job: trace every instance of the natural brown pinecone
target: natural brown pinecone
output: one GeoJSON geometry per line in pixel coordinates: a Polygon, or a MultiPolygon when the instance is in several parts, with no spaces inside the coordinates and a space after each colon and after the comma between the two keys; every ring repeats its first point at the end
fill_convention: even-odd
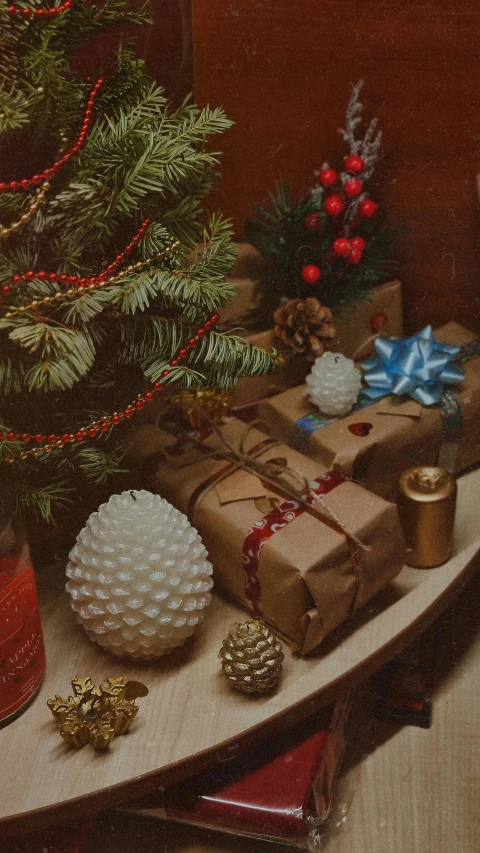
{"type": "Polygon", "coordinates": [[[255,619],[249,619],[243,622],[236,623],[224,641],[219,655],[222,660],[222,668],[228,680],[233,687],[247,693],[264,693],[273,688],[279,679],[282,668],[282,662],[284,657],[281,644],[265,624],[255,619]]]}
{"type": "Polygon", "coordinates": [[[319,300],[312,296],[304,300],[299,298],[292,299],[276,310],[273,317],[275,324],[274,331],[277,336],[287,348],[293,349],[295,352],[305,354],[308,361],[313,361],[323,354],[325,348],[323,342],[332,339],[335,335],[335,328],[332,322],[332,312],[328,307],[321,304],[319,300]]]}

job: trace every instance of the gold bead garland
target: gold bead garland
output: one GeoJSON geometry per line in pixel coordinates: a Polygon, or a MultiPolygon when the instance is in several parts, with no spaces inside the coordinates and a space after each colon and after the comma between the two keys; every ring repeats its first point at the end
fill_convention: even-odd
{"type": "Polygon", "coordinates": [[[24,226],[30,222],[32,218],[37,212],[41,206],[45,203],[46,198],[46,194],[49,190],[51,185],[49,181],[45,181],[38,190],[34,197],[34,199],[27,209],[27,212],[22,215],[18,221],[14,222],[8,227],[0,226],[0,239],[6,239],[12,235],[10,234],[17,233],[24,226]]]}
{"type": "MultiPolygon", "coordinates": [[[[12,464],[15,459],[25,460],[29,456],[37,457],[41,450],[49,454],[54,448],[62,448],[67,444],[81,442],[85,437],[96,438],[103,432],[108,432],[112,427],[120,424],[124,419],[128,419],[137,412],[142,410],[146,404],[153,400],[155,394],[163,390],[164,386],[158,379],[146,392],[137,395],[136,399],[121,411],[102,416],[99,421],[92,421],[88,426],[79,428],[76,432],[59,435],[54,434],[48,435],[39,434],[35,435],[14,432],[0,433],[0,441],[8,440],[13,441],[19,440],[25,443],[34,442],[39,446],[19,452],[17,456],[10,456],[0,459],[5,463],[12,464]]],[[[164,369],[161,374],[161,379],[166,379],[171,373],[171,368],[175,368],[180,365],[181,361],[186,360],[191,350],[195,349],[202,339],[214,329],[220,318],[218,313],[213,313],[188,341],[185,347],[179,347],[169,362],[169,367],[164,369]]]]}
{"type": "MultiPolygon", "coordinates": [[[[141,272],[150,267],[155,263],[164,260],[176,250],[180,245],[180,240],[176,237],[171,244],[164,250],[151,257],[143,261],[128,265],[125,269],[110,278],[90,284],[85,287],[72,287],[63,292],[59,291],[54,295],[49,295],[37,300],[34,300],[30,303],[13,308],[4,315],[5,319],[10,319],[19,314],[24,314],[29,311],[35,311],[44,306],[54,303],[58,304],[75,296],[95,291],[116,283],[122,280],[133,272],[141,272]]],[[[175,274],[174,270],[171,274],[175,274]]]]}

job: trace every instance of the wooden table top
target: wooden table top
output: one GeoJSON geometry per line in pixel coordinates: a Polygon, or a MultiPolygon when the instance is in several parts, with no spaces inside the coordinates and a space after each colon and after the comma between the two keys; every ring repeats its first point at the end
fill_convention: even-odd
{"type": "Polygon", "coordinates": [[[317,654],[305,660],[286,651],[285,672],[276,694],[255,700],[231,690],[221,673],[217,654],[228,628],[244,611],[216,596],[205,623],[183,649],[151,666],[136,666],[113,659],[91,643],[74,619],[63,591],[63,570],[43,579],[43,620],[47,651],[47,676],[37,699],[17,721],[0,731],[0,753],[2,757],[2,780],[0,784],[0,818],[3,833],[13,833],[125,801],[150,790],[154,785],[171,783],[236,752],[332,700],[347,687],[361,682],[408,643],[452,601],[473,573],[480,544],[477,508],[480,502],[480,472],[472,472],[460,480],[454,557],[445,565],[429,571],[405,568],[394,583],[324,642],[317,654]],[[91,749],[71,750],[60,740],[46,703],[47,698],[68,692],[70,680],[78,673],[91,675],[95,683],[111,674],[144,681],[150,688],[149,696],[139,701],[142,707],[129,735],[116,739],[106,754],[94,753],[91,749]]]}
{"type": "MultiPolygon", "coordinates": [[[[432,682],[432,725],[427,729],[375,721],[372,711],[375,695],[375,676],[357,688],[348,728],[349,738],[334,796],[331,815],[321,834],[321,853],[441,853],[477,853],[480,848],[480,745],[478,733],[480,698],[480,622],[478,618],[478,602],[480,598],[480,572],[436,624],[437,669],[432,682]]],[[[142,850],[166,853],[286,853],[294,848],[124,813],[109,811],[99,815],[85,853],[129,853],[142,850]]],[[[409,659],[431,641],[431,629],[406,651],[409,659]]]]}

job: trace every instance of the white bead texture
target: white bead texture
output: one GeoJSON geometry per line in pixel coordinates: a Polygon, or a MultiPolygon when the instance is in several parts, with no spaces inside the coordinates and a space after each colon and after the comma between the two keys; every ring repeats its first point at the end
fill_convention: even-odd
{"type": "Polygon", "coordinates": [[[345,415],[351,410],[357,399],[361,386],[361,375],[353,360],[339,353],[325,352],[321,357],[317,358],[312,367],[311,373],[306,378],[309,398],[320,410],[324,415],[333,417],[345,415]]]}
{"type": "Polygon", "coordinates": [[[158,657],[183,644],[203,618],[203,610],[211,601],[212,568],[200,537],[185,516],[160,496],[141,490],[115,495],[90,516],[69,556],[66,585],[77,620],[84,628],[91,639],[115,655],[141,659],[158,657]]]}

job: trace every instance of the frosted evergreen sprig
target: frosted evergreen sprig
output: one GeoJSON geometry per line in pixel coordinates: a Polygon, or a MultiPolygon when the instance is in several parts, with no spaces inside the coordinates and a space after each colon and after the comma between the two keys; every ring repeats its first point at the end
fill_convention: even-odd
{"type": "Polygon", "coordinates": [[[378,157],[383,133],[378,129],[378,118],[372,118],[363,136],[356,138],[356,131],[362,121],[363,106],[359,99],[360,92],[364,84],[362,79],[353,87],[346,114],[346,123],[345,128],[337,130],[348,146],[350,154],[361,156],[364,162],[364,168],[362,174],[363,180],[367,181],[373,173],[378,157]]]}

